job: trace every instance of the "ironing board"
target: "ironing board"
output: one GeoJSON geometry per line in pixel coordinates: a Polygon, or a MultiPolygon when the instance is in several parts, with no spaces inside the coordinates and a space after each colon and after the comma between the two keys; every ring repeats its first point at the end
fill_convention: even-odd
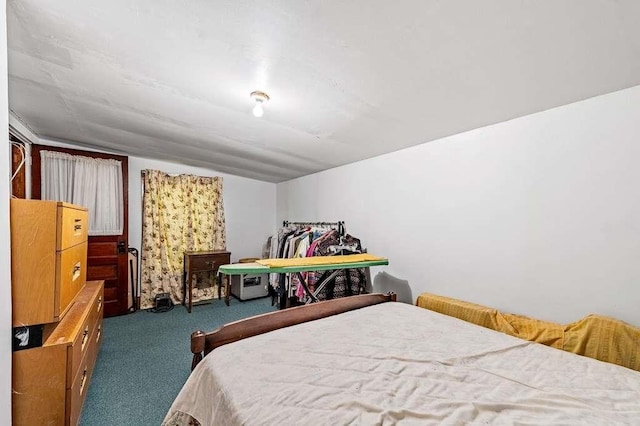
{"type": "Polygon", "coordinates": [[[366,272],[366,280],[370,281],[369,267],[389,265],[388,259],[374,256],[366,253],[364,254],[325,256],[318,256],[306,258],[282,259],[264,259],[249,263],[228,264],[219,266],[218,273],[227,277],[225,281],[225,304],[229,307],[230,291],[230,275],[282,273],[292,273],[296,274],[308,298],[307,303],[318,302],[317,294],[342,270],[364,268],[366,272]],[[316,285],[315,291],[311,293],[304,276],[300,273],[311,271],[333,271],[316,285]]]}

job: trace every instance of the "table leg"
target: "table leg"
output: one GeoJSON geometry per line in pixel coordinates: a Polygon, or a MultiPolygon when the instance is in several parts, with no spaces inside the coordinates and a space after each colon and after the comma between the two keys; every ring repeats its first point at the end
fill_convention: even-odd
{"type": "Polygon", "coordinates": [[[371,276],[369,267],[366,267],[365,270],[364,276],[365,284],[364,289],[365,287],[365,293],[371,293],[373,292],[371,276]]]}
{"type": "Polygon", "coordinates": [[[230,304],[230,276],[228,275],[226,275],[225,284],[225,302],[226,306],[229,306],[230,304]]]}
{"type": "MultiPolygon", "coordinates": [[[[186,304],[186,299],[187,281],[187,275],[188,275],[186,270],[184,266],[183,268],[182,281],[183,296],[182,305],[185,306],[186,304]]],[[[186,264],[186,259],[185,261],[185,266],[186,264]]]]}
{"type": "Polygon", "coordinates": [[[196,278],[196,274],[194,274],[190,277],[188,287],[188,308],[187,306],[188,313],[191,313],[192,307],[192,298],[193,282],[196,278]]]}

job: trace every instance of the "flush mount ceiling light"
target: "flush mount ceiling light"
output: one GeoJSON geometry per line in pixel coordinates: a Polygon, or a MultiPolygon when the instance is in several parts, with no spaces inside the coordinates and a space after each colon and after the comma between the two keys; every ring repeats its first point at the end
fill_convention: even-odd
{"type": "Polygon", "coordinates": [[[251,98],[255,100],[255,105],[252,111],[255,117],[261,117],[264,112],[263,107],[263,103],[266,103],[270,99],[268,95],[261,91],[253,91],[250,95],[251,98]]]}

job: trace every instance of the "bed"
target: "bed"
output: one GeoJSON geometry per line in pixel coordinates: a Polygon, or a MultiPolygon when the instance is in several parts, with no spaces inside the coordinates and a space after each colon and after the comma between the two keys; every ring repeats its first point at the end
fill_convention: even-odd
{"type": "Polygon", "coordinates": [[[640,372],[523,340],[425,309],[392,301],[392,295],[365,295],[329,301],[268,314],[226,326],[213,333],[194,332],[192,341],[193,371],[166,416],[164,425],[341,424],[592,424],[640,424],[640,372]]]}

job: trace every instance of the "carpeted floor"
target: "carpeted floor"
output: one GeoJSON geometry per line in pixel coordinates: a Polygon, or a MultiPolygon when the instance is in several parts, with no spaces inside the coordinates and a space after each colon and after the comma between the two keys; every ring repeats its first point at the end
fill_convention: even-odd
{"type": "Polygon", "coordinates": [[[189,334],[196,330],[210,331],[225,323],[274,310],[270,305],[270,297],[243,302],[232,299],[230,307],[226,307],[223,301],[216,300],[210,305],[195,306],[190,315],[181,305],[168,312],[154,313],[143,311],[120,317],[104,319],[104,338],[90,385],[81,418],[80,425],[159,425],[189,375],[192,356],[189,347],[189,334]]]}

